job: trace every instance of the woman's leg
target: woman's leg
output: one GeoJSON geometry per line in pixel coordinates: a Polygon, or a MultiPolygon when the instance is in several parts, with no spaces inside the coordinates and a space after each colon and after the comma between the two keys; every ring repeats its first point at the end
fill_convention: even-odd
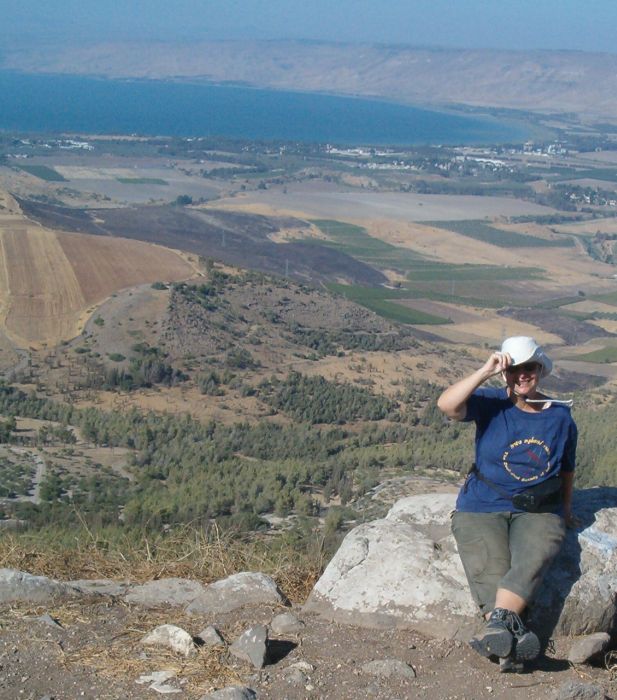
{"type": "Polygon", "coordinates": [[[551,562],[559,551],[565,535],[565,527],[563,519],[559,516],[551,513],[523,513],[512,513],[509,537],[511,557],[511,567],[499,583],[499,588],[504,589],[524,601],[526,605],[531,603],[551,562]]]}
{"type": "Polygon", "coordinates": [[[452,530],[467,579],[472,596],[479,607],[483,615],[490,615],[495,605],[496,596],[499,585],[510,569],[509,528],[509,513],[469,513],[456,511],[452,519],[452,530]]]}
{"type": "Polygon", "coordinates": [[[483,655],[496,654],[502,658],[505,650],[507,656],[519,661],[534,659],[540,653],[540,645],[537,635],[526,628],[520,617],[528,604],[533,598],[549,565],[559,550],[565,534],[564,522],[558,515],[541,513],[512,513],[509,518],[509,543],[511,558],[511,566],[500,582],[496,595],[495,608],[484,632],[472,641],[472,646],[483,655]],[[511,635],[510,643],[503,631],[504,626],[511,635]]]}
{"type": "Polygon", "coordinates": [[[520,596],[504,588],[498,588],[496,593],[495,608],[503,608],[509,610],[518,614],[522,614],[527,605],[526,601],[520,596]]]}

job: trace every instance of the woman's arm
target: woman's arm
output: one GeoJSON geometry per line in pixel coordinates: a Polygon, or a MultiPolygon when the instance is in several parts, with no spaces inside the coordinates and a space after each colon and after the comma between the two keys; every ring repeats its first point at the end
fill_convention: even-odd
{"type": "Polygon", "coordinates": [[[491,377],[505,370],[512,363],[509,354],[496,352],[491,355],[482,368],[449,387],[442,393],[437,402],[438,408],[450,419],[460,421],[465,418],[467,401],[473,392],[487,380],[491,377]]]}

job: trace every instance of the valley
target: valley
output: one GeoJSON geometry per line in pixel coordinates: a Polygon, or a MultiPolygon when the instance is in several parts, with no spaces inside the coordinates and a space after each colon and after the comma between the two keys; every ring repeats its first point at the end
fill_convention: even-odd
{"type": "MultiPolygon", "coordinates": [[[[136,528],[174,528],[196,518],[256,534],[276,516],[308,543],[312,526],[347,528],[366,510],[373,489],[391,478],[404,489],[426,475],[456,484],[470,459],[471,432],[443,422],[432,404],[440,387],[467,372],[507,335],[529,334],[547,346],[558,365],[546,388],[576,399],[578,420],[603,423],[611,415],[617,375],[617,282],[613,248],[617,235],[609,140],[595,136],[606,150],[578,150],[575,141],[517,149],[425,148],[405,151],[337,149],[300,145],[245,147],[234,142],[165,138],[5,138],[0,177],[2,344],[0,357],[7,381],[3,398],[8,442],[26,450],[44,469],[28,468],[20,481],[5,478],[4,522],[57,523],[68,517],[129,533],[136,528]],[[84,468],[86,452],[112,450],[113,468],[102,457],[84,468]],[[35,431],[22,429],[23,421],[40,421],[35,431]],[[179,431],[189,440],[185,447],[171,437],[179,431]],[[89,488],[99,489],[102,499],[88,500],[89,488]],[[250,473],[251,490],[239,486],[250,473]]],[[[583,452],[582,481],[606,484],[608,464],[583,452]]]]}
{"type": "MultiPolygon", "coordinates": [[[[145,580],[178,575],[205,581],[248,568],[270,573],[295,602],[303,602],[348,530],[383,516],[394,502],[408,495],[456,491],[473,458],[473,429],[445,421],[434,403],[442,388],[474,369],[507,335],[534,335],[555,361],[555,371],[545,382],[546,392],[572,400],[580,434],[577,488],[614,485],[617,407],[617,185],[612,137],[599,133],[517,147],[351,149],[293,143],[263,144],[207,139],[0,134],[0,409],[0,560],[4,566],[62,578],[79,576],[145,580]]],[[[196,670],[200,686],[222,682],[230,666],[196,670]]],[[[418,647],[432,669],[430,642],[418,637],[418,647]]],[[[97,679],[115,665],[105,659],[96,666],[97,679]]]]}

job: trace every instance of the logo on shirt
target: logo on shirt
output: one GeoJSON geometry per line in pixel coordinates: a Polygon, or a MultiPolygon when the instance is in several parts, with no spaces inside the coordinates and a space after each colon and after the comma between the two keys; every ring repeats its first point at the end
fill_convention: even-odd
{"type": "Polygon", "coordinates": [[[504,452],[502,459],[504,468],[516,480],[522,482],[530,482],[535,481],[547,475],[551,471],[550,454],[550,449],[542,440],[533,437],[513,441],[504,452]]]}

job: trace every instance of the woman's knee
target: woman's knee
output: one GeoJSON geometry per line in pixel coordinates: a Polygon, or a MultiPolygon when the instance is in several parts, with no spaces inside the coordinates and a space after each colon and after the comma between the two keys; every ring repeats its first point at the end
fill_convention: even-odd
{"type": "Polygon", "coordinates": [[[547,570],[559,551],[565,535],[565,526],[562,519],[557,515],[551,514],[523,513],[518,514],[511,530],[510,546],[511,554],[511,568],[501,581],[500,585],[515,592],[529,602],[533,599],[547,570]]]}
{"type": "Polygon", "coordinates": [[[473,597],[482,610],[491,610],[494,604],[498,584],[510,567],[510,558],[507,537],[507,530],[503,531],[503,527],[497,514],[460,513],[456,512],[452,522],[452,531],[456,541],[458,551],[468,582],[473,597]]]}

